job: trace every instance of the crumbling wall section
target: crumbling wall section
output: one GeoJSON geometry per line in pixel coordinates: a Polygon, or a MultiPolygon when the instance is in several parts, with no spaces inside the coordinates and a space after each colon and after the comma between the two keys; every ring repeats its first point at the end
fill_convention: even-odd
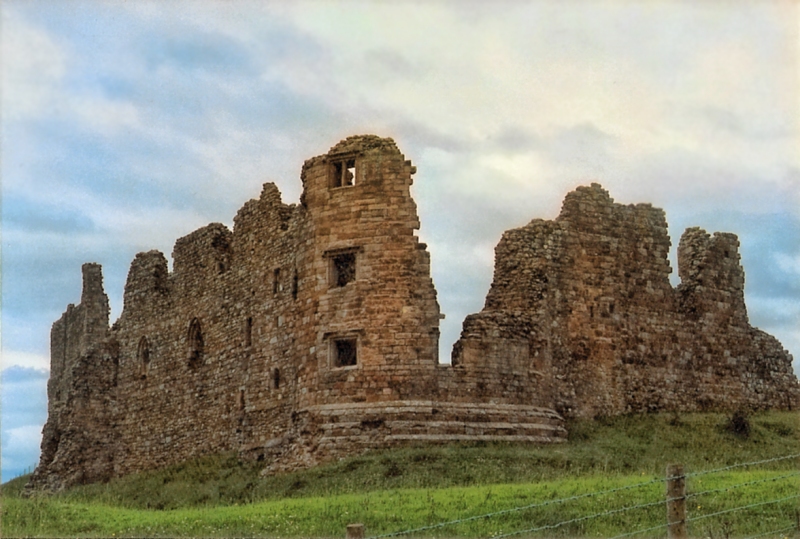
{"type": "Polygon", "coordinates": [[[496,250],[495,276],[483,311],[466,319],[461,340],[455,345],[454,360],[460,360],[464,350],[474,348],[486,365],[502,362],[507,353],[484,345],[503,333],[501,320],[522,316],[531,320],[530,348],[547,358],[554,407],[567,416],[609,415],[637,411],[731,409],[736,407],[767,408],[797,407],[799,394],[797,380],[791,373],[791,357],[775,340],[749,326],[744,301],[744,273],[739,263],[738,240],[734,234],[717,233],[712,236],[697,227],[685,231],[678,250],[680,284],[676,290],[669,283],[670,266],[667,258],[670,245],[664,212],[647,204],[617,205],[600,185],[594,184],[569,192],[556,221],[535,220],[523,228],[505,233],[496,250]],[[476,337],[474,329],[477,319],[491,329],[476,337]]]}
{"type": "Polygon", "coordinates": [[[112,457],[108,439],[114,414],[113,391],[117,374],[117,360],[115,343],[108,338],[109,301],[103,289],[101,268],[98,264],[88,263],[82,266],[83,287],[80,302],[77,306],[70,304],[60,319],[54,323],[51,332],[51,375],[48,381],[48,419],[43,429],[40,462],[33,475],[28,488],[58,490],[70,485],[107,479],[110,475],[112,457]]]}

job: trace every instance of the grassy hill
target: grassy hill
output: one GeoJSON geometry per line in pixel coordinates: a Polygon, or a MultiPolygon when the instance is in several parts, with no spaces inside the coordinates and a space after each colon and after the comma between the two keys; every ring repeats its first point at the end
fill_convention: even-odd
{"type": "MultiPolygon", "coordinates": [[[[238,461],[234,454],[208,456],[165,469],[117,479],[106,484],[77,487],[60,494],[28,500],[19,498],[22,477],[3,485],[3,536],[41,535],[342,536],[347,522],[365,521],[368,535],[392,532],[567,497],[651,481],[647,486],[560,504],[484,519],[430,531],[432,535],[486,536],[535,527],[535,523],[564,520],[647,500],[663,500],[665,465],[682,462],[688,473],[800,453],[800,420],[795,412],[769,412],[736,421],[724,414],[662,414],[626,416],[570,423],[568,443],[557,445],[482,444],[410,447],[369,453],[308,470],[261,478],[259,464],[238,461]]],[[[718,488],[721,492],[699,498],[694,511],[698,514],[787,497],[800,492],[797,458],[697,478],[688,484],[691,492],[718,488]],[[742,482],[754,483],[746,488],[729,488],[742,482]]],[[[759,514],[731,512],[722,520],[708,518],[698,522],[693,532],[714,533],[763,533],[792,521],[797,500],[759,507],[759,514]]],[[[549,531],[544,535],[612,535],[663,523],[663,504],[639,511],[583,521],[549,531]]]]}

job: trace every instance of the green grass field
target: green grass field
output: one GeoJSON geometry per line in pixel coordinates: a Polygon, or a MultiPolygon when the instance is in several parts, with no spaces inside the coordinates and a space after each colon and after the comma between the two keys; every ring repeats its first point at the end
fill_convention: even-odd
{"type": "MultiPolygon", "coordinates": [[[[573,520],[576,522],[518,536],[610,536],[665,524],[664,504],[623,512],[619,508],[664,501],[664,468],[671,462],[683,463],[688,473],[800,453],[800,421],[796,413],[770,413],[751,415],[749,436],[734,433],[725,414],[702,414],[629,416],[571,423],[569,443],[549,446],[491,444],[414,447],[376,452],[305,471],[261,478],[258,467],[227,454],[207,457],[162,470],[30,499],[19,498],[23,477],[3,485],[2,536],[236,536],[343,537],[347,523],[363,522],[368,537],[648,482],[645,486],[512,512],[416,532],[415,536],[458,537],[492,537],[573,520]],[[603,512],[614,512],[605,517],[586,518],[603,512]]],[[[708,490],[718,491],[688,499],[689,519],[782,498],[791,499],[690,522],[692,537],[746,537],[793,526],[800,491],[799,458],[688,478],[686,487],[690,495],[708,490]]],[[[665,537],[664,528],[634,537],[665,537]]],[[[788,531],[772,537],[800,537],[797,531],[788,531]]]]}

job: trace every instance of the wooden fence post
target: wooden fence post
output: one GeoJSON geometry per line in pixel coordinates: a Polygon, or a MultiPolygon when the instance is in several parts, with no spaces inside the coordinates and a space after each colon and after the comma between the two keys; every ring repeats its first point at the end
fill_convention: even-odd
{"type": "Polygon", "coordinates": [[[686,512],[685,487],[685,479],[683,466],[678,464],[671,464],[667,466],[666,475],[667,519],[668,539],[687,539],[686,512]]]}
{"type": "Polygon", "coordinates": [[[346,539],[364,539],[365,535],[364,530],[364,524],[357,523],[347,525],[346,530],[346,539]]]}

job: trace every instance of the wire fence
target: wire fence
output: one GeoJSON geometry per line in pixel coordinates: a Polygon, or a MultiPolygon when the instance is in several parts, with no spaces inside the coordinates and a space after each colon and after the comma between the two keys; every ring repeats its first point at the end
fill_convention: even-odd
{"type": "MultiPolygon", "coordinates": [[[[495,531],[487,535],[494,539],[518,536],[532,536],[546,532],[560,534],[580,534],[580,527],[592,521],[607,519],[607,527],[626,530],[612,537],[683,537],[687,535],[709,537],[746,537],[750,539],[765,537],[800,538],[800,453],[788,455],[689,473],[669,472],[665,476],[625,486],[542,501],[500,510],[369,537],[374,539],[425,534],[435,530],[444,530],[452,536],[459,525],[481,521],[496,521],[495,531]],[[774,470],[760,470],[766,476],[728,484],[729,472],[797,459],[792,471],[776,475],[774,470]],[[580,514],[565,509],[572,503],[599,498],[608,509],[580,514]],[[638,502],[614,507],[614,494],[642,490],[635,497],[638,502]],[[518,526],[519,517],[512,523],[511,516],[523,512],[530,513],[527,527],[518,526]],[[613,522],[613,518],[638,512],[646,513],[630,519],[630,524],[613,522]],[[535,511],[558,505],[561,510],[553,514],[534,516],[535,511]],[[652,488],[656,484],[665,484],[667,495],[652,488]],[[753,523],[742,529],[734,529],[743,519],[753,523]],[[718,484],[712,488],[700,489],[703,481],[718,484]],[[677,485],[682,489],[677,496],[671,488],[677,485]],[[749,501],[747,496],[759,496],[758,501],[749,501]],[[768,487],[770,494],[766,500],[763,490],[768,487]],[[677,509],[676,517],[666,516],[677,509]],[[660,508],[660,516],[652,511],[660,508]]],[[[363,538],[363,528],[352,536],[348,526],[348,538],[363,538]]]]}

